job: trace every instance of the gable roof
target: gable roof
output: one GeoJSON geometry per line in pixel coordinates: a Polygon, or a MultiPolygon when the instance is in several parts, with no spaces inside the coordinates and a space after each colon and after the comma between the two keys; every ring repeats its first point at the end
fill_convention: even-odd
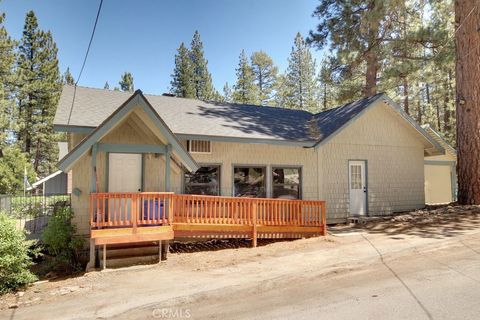
{"type": "MultiPolygon", "coordinates": [[[[144,95],[145,100],[149,102],[153,110],[161,117],[176,136],[181,139],[202,139],[216,141],[223,141],[297,145],[307,147],[318,146],[325,143],[378,102],[384,102],[393,108],[426,139],[436,148],[444,149],[398,106],[384,94],[380,93],[344,105],[339,107],[315,114],[305,111],[280,108],[241,104],[207,102],[198,100],[166,96],[150,95],[144,95]]],[[[89,132],[98,126],[124,101],[131,95],[131,93],[83,87],[77,87],[75,95],[75,101],[73,105],[74,86],[64,85],[54,121],[54,126],[57,131],[76,131],[89,132]]]]}
{"type": "Polygon", "coordinates": [[[99,141],[109,132],[124,119],[128,117],[133,112],[135,108],[140,108],[149,118],[171,146],[173,154],[179,157],[183,165],[190,171],[196,171],[199,167],[190,154],[183,146],[177,138],[147,100],[140,90],[138,90],[124,102],[100,124],[93,130],[58,163],[58,167],[65,172],[69,170],[77,160],[81,158],[93,145],[99,141]]]}
{"type": "Polygon", "coordinates": [[[456,159],[457,155],[456,149],[450,145],[438,131],[432,128],[429,124],[424,124],[426,125],[422,125],[422,128],[432,136],[432,138],[436,140],[445,150],[447,152],[453,157],[456,159]]]}

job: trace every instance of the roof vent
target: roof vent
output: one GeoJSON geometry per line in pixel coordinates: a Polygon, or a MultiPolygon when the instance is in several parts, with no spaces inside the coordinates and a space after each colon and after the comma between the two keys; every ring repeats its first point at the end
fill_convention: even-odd
{"type": "Polygon", "coordinates": [[[162,96],[171,97],[175,97],[175,94],[171,93],[163,93],[162,96]]]}

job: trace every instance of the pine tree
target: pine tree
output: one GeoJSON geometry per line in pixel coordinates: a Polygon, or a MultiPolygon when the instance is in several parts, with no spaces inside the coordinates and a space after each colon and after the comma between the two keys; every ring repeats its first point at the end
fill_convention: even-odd
{"type": "Polygon", "coordinates": [[[75,83],[75,81],[68,67],[63,76],[63,82],[66,84],[70,85],[74,85],[75,83]]]}
{"type": "Polygon", "coordinates": [[[480,140],[479,136],[480,130],[480,75],[478,71],[480,52],[480,34],[479,30],[480,22],[480,10],[478,0],[456,0],[455,5],[455,25],[462,29],[455,32],[456,52],[456,58],[457,102],[456,106],[457,114],[457,140],[458,162],[457,166],[458,176],[459,195],[458,200],[460,204],[480,204],[480,140]]]}
{"type": "Polygon", "coordinates": [[[225,100],[223,96],[218,91],[214,89],[213,95],[212,96],[211,101],[216,102],[224,102],[225,100]]]}
{"type": "Polygon", "coordinates": [[[255,82],[257,86],[258,90],[258,100],[261,105],[273,105],[274,91],[276,84],[277,79],[278,69],[274,64],[273,61],[269,55],[262,51],[258,51],[253,53],[251,57],[251,67],[255,78],[255,82]]]}
{"type": "Polygon", "coordinates": [[[244,50],[242,50],[239,59],[239,63],[236,72],[237,78],[236,82],[232,96],[234,102],[238,103],[247,104],[258,104],[258,88],[255,83],[255,77],[244,50]]]}
{"type": "Polygon", "coordinates": [[[0,13],[0,92],[0,152],[6,145],[7,140],[11,127],[11,122],[10,120],[13,114],[13,97],[14,85],[13,87],[14,76],[13,69],[15,57],[14,50],[15,43],[8,35],[3,23],[5,17],[5,13],[0,13]]]}
{"type": "Polygon", "coordinates": [[[383,45],[388,40],[395,16],[399,11],[399,6],[404,1],[389,1],[375,0],[367,1],[321,0],[319,6],[315,9],[314,14],[320,21],[315,31],[311,31],[308,41],[323,49],[328,46],[335,52],[337,65],[335,67],[341,77],[347,79],[361,74],[365,79],[362,87],[348,88],[352,93],[352,98],[356,97],[361,94],[367,96],[375,94],[377,90],[378,72],[382,68],[381,63],[384,56],[383,45]]]}
{"type": "Polygon", "coordinates": [[[204,56],[203,48],[203,44],[200,38],[200,35],[198,31],[195,31],[191,44],[190,53],[190,60],[193,70],[193,83],[195,95],[195,98],[202,100],[209,100],[212,98],[214,91],[212,83],[212,79],[207,67],[208,63],[204,56]]]}
{"type": "Polygon", "coordinates": [[[279,94],[282,94],[283,106],[287,108],[305,110],[313,112],[317,112],[319,108],[317,99],[318,93],[318,85],[316,79],[315,61],[313,59],[310,51],[300,33],[297,33],[289,59],[289,65],[285,77],[282,90],[281,89],[279,94]]]}
{"type": "Polygon", "coordinates": [[[107,80],[104,85],[104,89],[107,90],[109,90],[110,86],[109,88],[109,84],[107,80]]]}
{"type": "Polygon", "coordinates": [[[177,54],[175,56],[175,67],[172,75],[171,86],[171,92],[179,97],[188,98],[196,98],[196,93],[194,83],[194,71],[192,63],[190,59],[190,54],[189,50],[185,47],[183,41],[180,46],[177,50],[177,54]]]}
{"type": "Polygon", "coordinates": [[[129,72],[125,72],[121,75],[121,79],[119,82],[120,89],[125,92],[133,92],[134,90],[134,82],[133,75],[129,72]]]}
{"type": "Polygon", "coordinates": [[[226,82],[223,88],[223,101],[229,103],[233,102],[232,95],[232,91],[228,83],[229,82],[226,82]]]}
{"type": "Polygon", "coordinates": [[[61,88],[61,78],[58,66],[57,48],[50,32],[39,30],[37,19],[33,11],[29,11],[26,17],[23,33],[18,49],[17,68],[17,93],[18,109],[17,138],[23,152],[26,152],[33,162],[35,171],[41,175],[45,175],[53,170],[56,162],[58,149],[56,145],[57,136],[53,132],[53,119],[61,88]]]}
{"type": "Polygon", "coordinates": [[[320,105],[320,109],[323,111],[330,109],[338,105],[337,100],[337,92],[332,72],[331,65],[328,59],[323,59],[318,77],[318,86],[319,84],[318,93],[318,100],[320,105]]]}

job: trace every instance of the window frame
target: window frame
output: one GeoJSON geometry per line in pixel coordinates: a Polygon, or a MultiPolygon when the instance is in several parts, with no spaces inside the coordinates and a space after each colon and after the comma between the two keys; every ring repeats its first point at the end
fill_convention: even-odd
{"type": "Polygon", "coordinates": [[[187,140],[187,151],[192,154],[211,154],[212,152],[212,141],[210,140],[192,139],[188,139],[190,140],[187,140]],[[207,142],[209,147],[209,151],[191,151],[192,141],[207,142]]]}
{"type": "Polygon", "coordinates": [[[274,185],[275,187],[273,171],[276,169],[298,169],[299,173],[298,194],[299,192],[298,199],[295,200],[303,200],[303,166],[299,165],[272,165],[270,168],[270,176],[271,194],[271,198],[275,199],[279,199],[278,198],[274,198],[274,185]]]}
{"type": "MultiPolygon", "coordinates": [[[[218,163],[199,163],[199,168],[206,167],[218,167],[218,191],[216,195],[210,195],[213,196],[221,196],[222,194],[221,188],[222,174],[222,164],[218,163]]],[[[186,191],[186,179],[185,174],[186,176],[187,172],[183,172],[182,179],[182,186],[183,194],[187,194],[186,191]]],[[[198,195],[196,194],[191,194],[194,195],[198,195]]]]}
{"type": "Polygon", "coordinates": [[[259,168],[263,169],[264,173],[264,197],[257,197],[260,198],[268,198],[268,169],[268,165],[262,164],[232,164],[231,176],[232,182],[232,197],[237,197],[235,194],[235,169],[238,168],[259,168]]]}

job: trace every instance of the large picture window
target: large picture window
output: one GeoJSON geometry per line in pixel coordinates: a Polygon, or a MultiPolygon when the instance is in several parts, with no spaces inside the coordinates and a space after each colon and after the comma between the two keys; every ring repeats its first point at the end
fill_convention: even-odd
{"type": "Polygon", "coordinates": [[[272,168],[272,174],[273,198],[294,199],[301,199],[301,168],[272,168]]]}
{"type": "Polygon", "coordinates": [[[263,167],[234,167],[234,197],[266,197],[266,181],[265,177],[266,169],[263,167]]]}
{"type": "Polygon", "coordinates": [[[220,195],[220,166],[202,166],[194,173],[185,173],[184,180],[184,188],[186,194],[209,195],[220,195]]]}

